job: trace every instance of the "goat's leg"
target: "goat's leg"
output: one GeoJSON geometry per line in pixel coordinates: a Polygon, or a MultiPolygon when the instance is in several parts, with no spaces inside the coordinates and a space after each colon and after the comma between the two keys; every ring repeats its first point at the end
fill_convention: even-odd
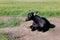
{"type": "Polygon", "coordinates": [[[49,30],[49,27],[44,27],[42,30],[42,32],[45,32],[49,30]]]}
{"type": "Polygon", "coordinates": [[[32,27],[37,25],[34,21],[33,23],[30,27],[31,29],[32,27]]]}
{"type": "Polygon", "coordinates": [[[42,31],[42,27],[38,27],[37,29],[38,31],[42,31]]]}
{"type": "Polygon", "coordinates": [[[37,25],[33,25],[31,29],[33,31],[37,30],[37,25]]]}
{"type": "Polygon", "coordinates": [[[32,25],[30,26],[31,30],[32,31],[38,30],[37,29],[38,26],[37,25],[32,25]]]}

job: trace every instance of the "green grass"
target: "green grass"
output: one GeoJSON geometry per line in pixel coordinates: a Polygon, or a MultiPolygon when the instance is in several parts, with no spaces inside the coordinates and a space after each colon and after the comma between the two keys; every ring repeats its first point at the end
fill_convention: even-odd
{"type": "Polygon", "coordinates": [[[4,22],[3,20],[0,20],[0,28],[11,27],[17,26],[20,25],[20,21],[15,18],[11,18],[8,22],[4,22]]]}
{"type": "Polygon", "coordinates": [[[58,0],[53,1],[51,0],[52,1],[48,0],[49,1],[45,0],[46,1],[42,0],[42,1],[37,0],[33,1],[35,0],[31,1],[33,0],[28,1],[30,0],[24,0],[26,1],[20,0],[21,1],[17,0],[12,0],[8,1],[10,0],[3,1],[5,0],[2,1],[0,0],[0,16],[26,16],[28,12],[28,10],[37,11],[39,11],[39,16],[50,17],[60,17],[60,1],[58,0]]]}
{"type": "Polygon", "coordinates": [[[0,40],[18,40],[18,38],[12,35],[6,34],[4,33],[0,33],[0,40]]]}
{"type": "MultiPolygon", "coordinates": [[[[48,17],[60,17],[60,0],[0,0],[0,16],[25,16],[23,17],[27,16],[28,11],[30,10],[35,11],[39,11],[39,15],[38,13],[39,16],[48,17]]],[[[15,18],[12,18],[8,21],[10,22],[5,22],[2,20],[0,20],[0,28],[11,27],[20,25],[20,21],[15,18]]],[[[19,40],[17,39],[13,36],[4,34],[3,32],[1,35],[0,33],[0,40],[19,40]]]]}
{"type": "MultiPolygon", "coordinates": [[[[28,12],[28,10],[32,10],[32,11],[39,11],[39,15],[42,16],[46,17],[47,16],[47,17],[60,17],[60,3],[59,0],[58,1],[50,1],[50,2],[49,1],[47,2],[47,0],[45,1],[40,2],[39,0],[37,2],[35,2],[31,0],[33,2],[30,2],[28,0],[24,1],[21,0],[19,1],[19,0],[16,1],[17,0],[13,1],[11,0],[11,1],[7,1],[7,0],[6,1],[2,1],[0,2],[0,16],[17,16],[18,15],[18,16],[26,16],[28,12]],[[28,1],[28,2],[27,1],[28,1]]],[[[35,0],[36,1],[36,0],[35,0]]]]}

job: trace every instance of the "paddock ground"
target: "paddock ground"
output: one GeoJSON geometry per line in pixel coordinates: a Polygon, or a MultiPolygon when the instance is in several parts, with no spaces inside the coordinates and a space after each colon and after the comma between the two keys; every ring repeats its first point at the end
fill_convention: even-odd
{"type": "MultiPolygon", "coordinates": [[[[0,29],[0,33],[4,33],[16,36],[16,37],[20,37],[17,39],[22,40],[60,40],[60,18],[53,17],[51,18],[47,18],[50,22],[56,25],[57,26],[53,29],[50,29],[50,30],[44,33],[42,32],[36,31],[32,32],[29,27],[33,22],[34,21],[29,21],[27,22],[23,21],[19,26],[13,27],[1,28],[0,29]]],[[[5,18],[7,21],[9,17],[2,17],[0,18],[5,18]]],[[[16,17],[19,19],[24,18],[25,17],[16,17]]],[[[25,19],[21,19],[23,20],[25,19]]]]}

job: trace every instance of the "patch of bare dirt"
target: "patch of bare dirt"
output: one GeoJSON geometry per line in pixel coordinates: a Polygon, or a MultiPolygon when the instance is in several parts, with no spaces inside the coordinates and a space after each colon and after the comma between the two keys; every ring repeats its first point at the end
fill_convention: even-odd
{"type": "Polygon", "coordinates": [[[0,16],[0,20],[3,20],[5,22],[9,22],[7,21],[11,18],[10,17],[4,16],[0,16]]]}
{"type": "Polygon", "coordinates": [[[60,18],[48,18],[48,19],[51,23],[56,25],[56,27],[55,28],[43,33],[43,32],[36,31],[32,32],[29,28],[30,25],[32,25],[33,21],[30,21],[21,23],[21,25],[16,27],[11,27],[13,28],[9,27],[11,28],[0,28],[0,34],[2,32],[6,33],[17,36],[17,38],[18,36],[20,40],[60,40],[60,18]]]}

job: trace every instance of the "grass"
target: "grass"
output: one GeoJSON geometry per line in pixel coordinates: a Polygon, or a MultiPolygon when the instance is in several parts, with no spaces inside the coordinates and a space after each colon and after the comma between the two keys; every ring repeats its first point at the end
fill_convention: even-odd
{"type": "Polygon", "coordinates": [[[45,0],[38,1],[40,0],[32,0],[34,1],[30,0],[31,1],[27,0],[23,1],[24,0],[9,0],[11,1],[7,0],[6,1],[2,0],[4,1],[0,1],[0,16],[26,16],[28,12],[28,10],[37,11],[39,11],[39,16],[50,17],[60,17],[60,1],[59,0],[51,1],[53,0],[49,1],[51,0],[46,1],[48,0],[43,1],[45,0]]]}
{"type": "MultiPolygon", "coordinates": [[[[0,16],[22,16],[26,17],[28,13],[29,10],[36,11],[40,12],[39,13],[38,15],[40,16],[47,17],[60,17],[60,0],[53,0],[55,1],[49,0],[23,0],[25,1],[21,0],[0,0],[0,16]]],[[[12,18],[9,22],[5,23],[4,21],[0,20],[0,27],[4,27],[13,26],[19,25],[19,21],[15,19],[12,18]]]]}
{"type": "Polygon", "coordinates": [[[20,25],[20,21],[15,18],[11,18],[8,22],[4,22],[3,20],[0,20],[0,28],[11,27],[20,25]]]}
{"type": "MultiPolygon", "coordinates": [[[[27,16],[29,10],[35,11],[39,11],[39,15],[38,13],[39,16],[48,17],[60,17],[60,0],[0,0],[0,16],[15,16],[13,17],[18,16],[25,16],[23,17],[27,16]]],[[[15,18],[11,18],[8,22],[4,22],[3,20],[0,20],[0,28],[11,27],[20,25],[20,21],[15,18]]],[[[15,36],[9,35],[7,35],[3,33],[1,34],[0,35],[0,40],[18,40],[15,36]]]]}
{"type": "Polygon", "coordinates": [[[4,33],[0,33],[0,40],[18,40],[18,38],[12,35],[6,34],[4,33]]]}

